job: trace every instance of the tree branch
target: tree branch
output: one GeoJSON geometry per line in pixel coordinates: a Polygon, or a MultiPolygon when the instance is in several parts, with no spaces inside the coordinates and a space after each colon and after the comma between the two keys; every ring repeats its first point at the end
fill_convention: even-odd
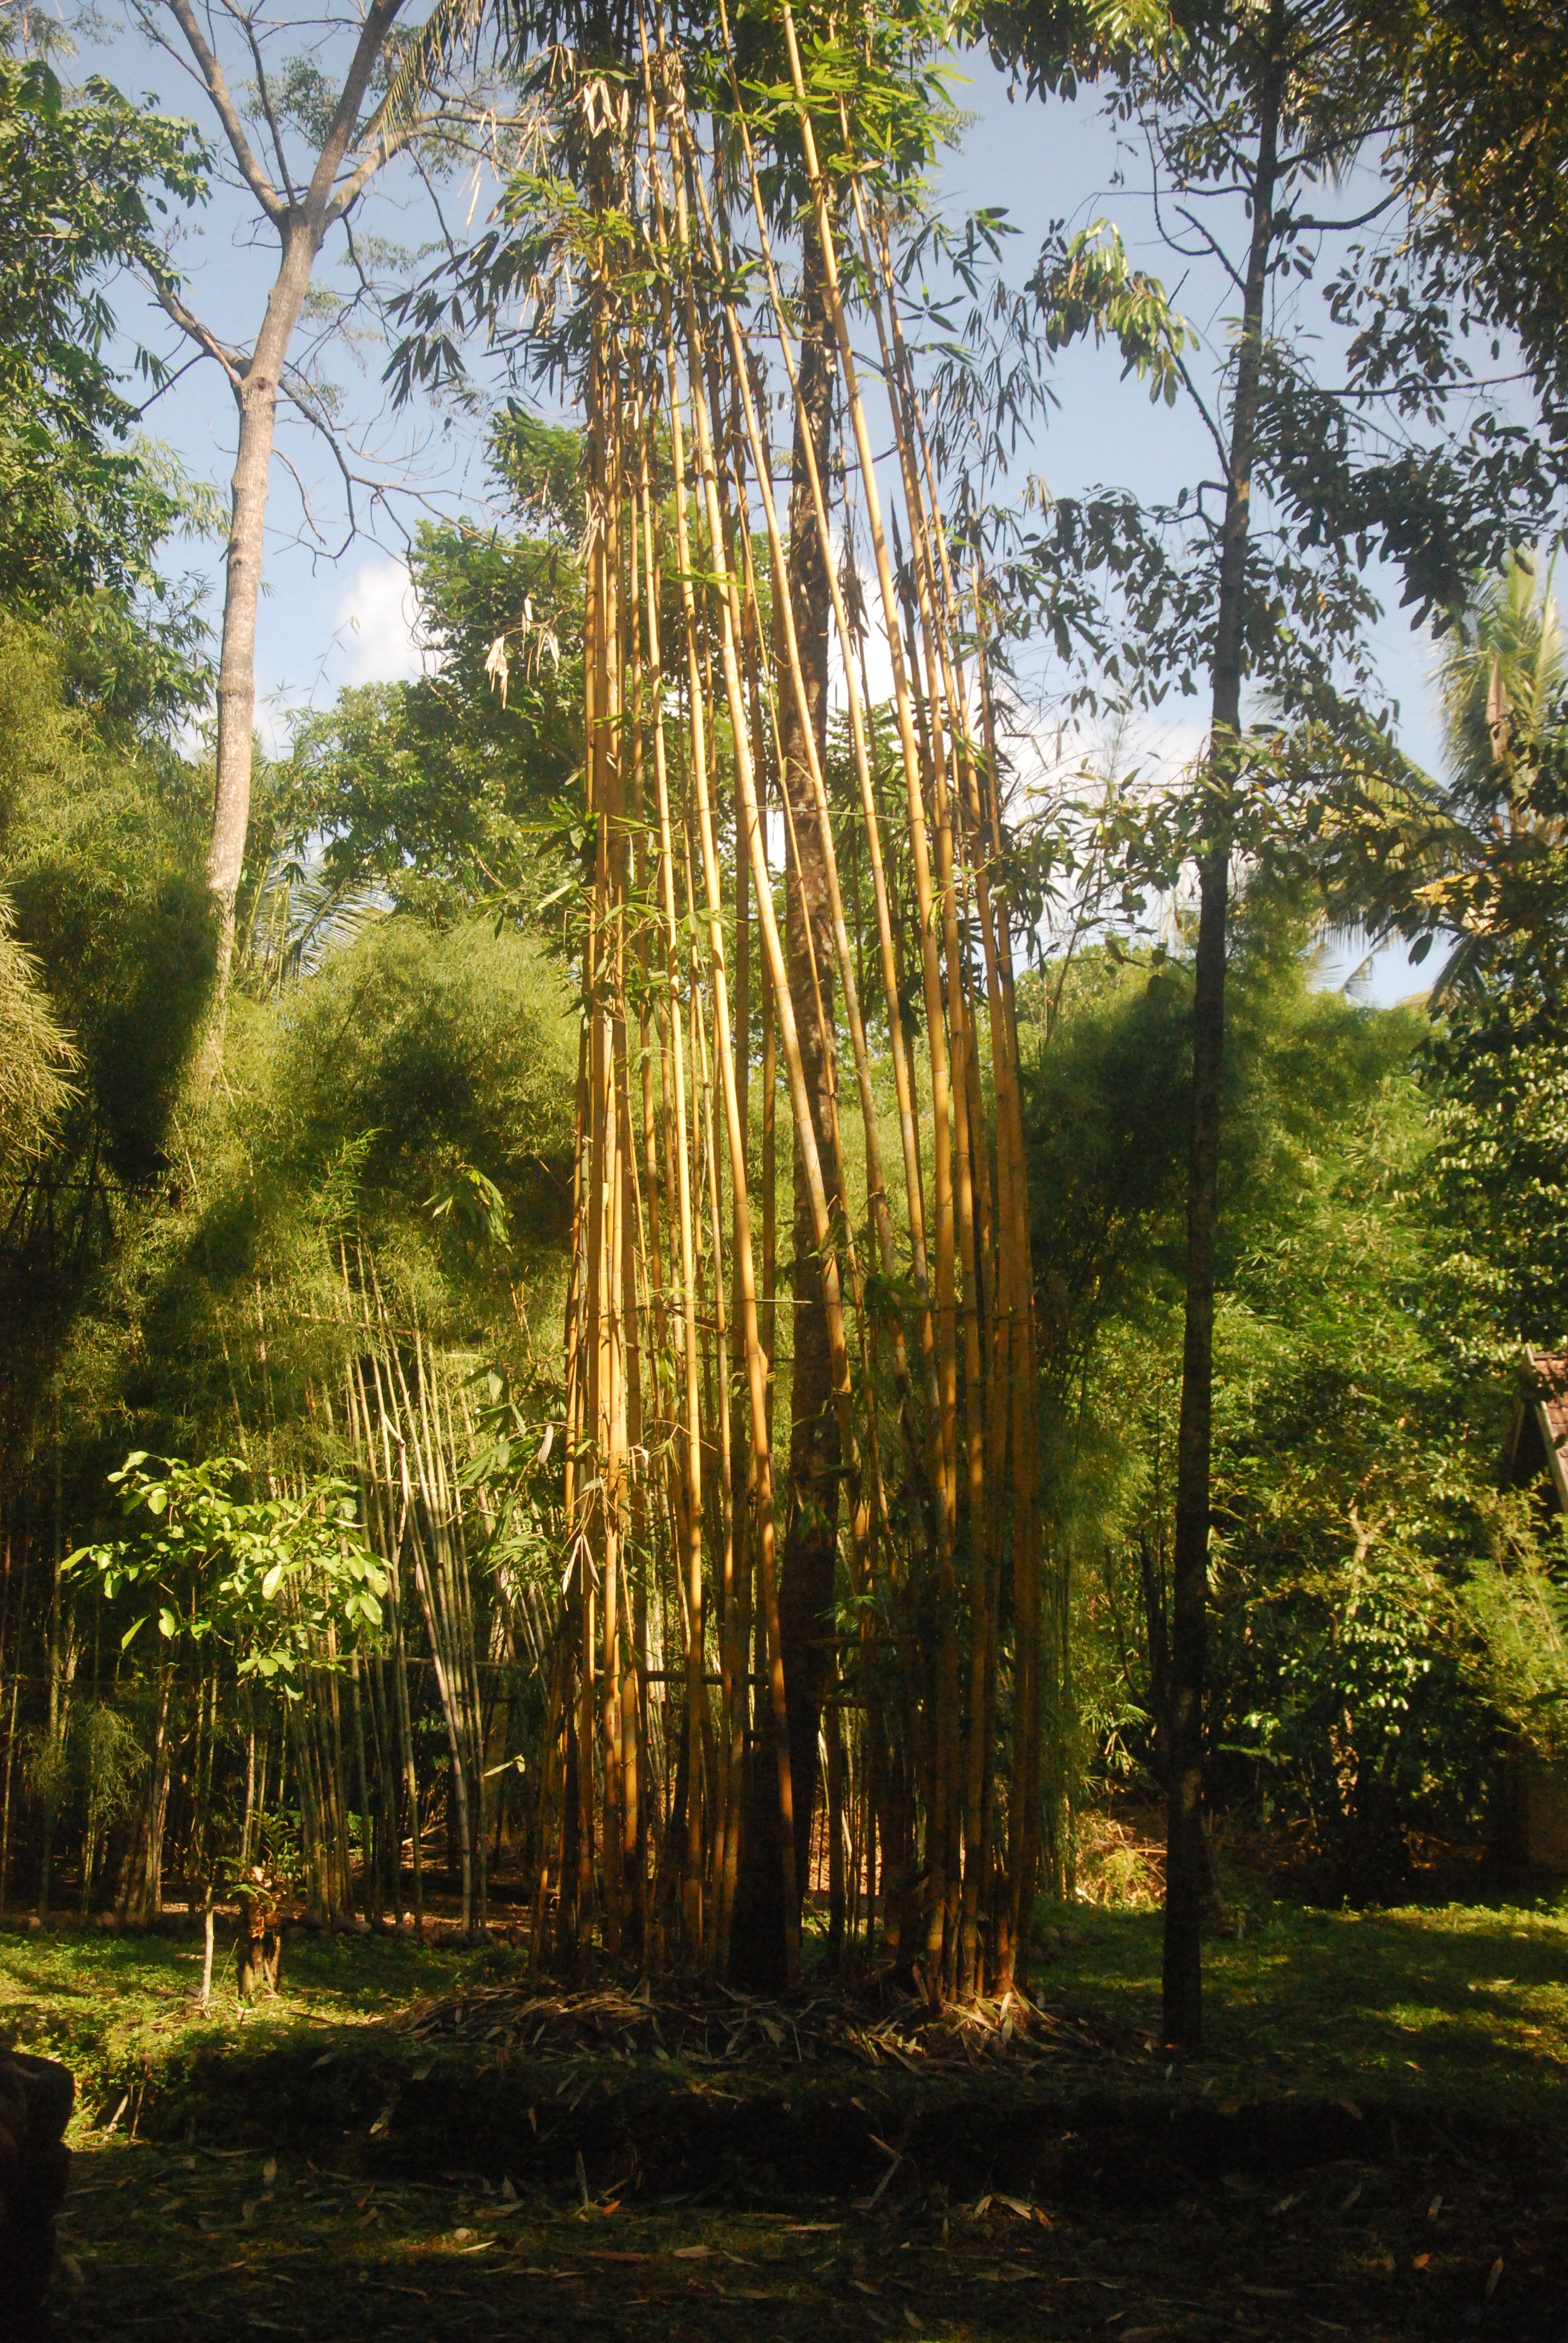
{"type": "Polygon", "coordinates": [[[417,136],[431,126],[437,117],[425,116],[396,131],[378,133],[375,141],[344,185],[331,198],[327,212],[328,224],[335,224],[347,216],[372,177],[417,136]]]}
{"type": "Polygon", "coordinates": [[[297,200],[288,168],[279,126],[274,111],[266,73],[251,15],[236,7],[233,0],[225,0],[228,12],[240,25],[250,50],[256,75],[257,93],[269,130],[285,189],[291,205],[297,200]]]}
{"type": "MultiPolygon", "coordinates": [[[[341,216],[343,205],[333,198],[332,188],[359,121],[363,100],[371,75],[402,4],[402,0],[371,0],[307,192],[306,203],[327,223],[341,216]]],[[[386,158],[388,151],[384,138],[378,136],[369,154],[348,183],[357,194],[386,158]]]]}
{"type": "Polygon", "coordinates": [[[257,203],[275,224],[281,224],[289,207],[268,179],[252,148],[231,95],[222,65],[203,35],[188,0],[165,0],[186,38],[200,69],[202,80],[221,123],[238,166],[257,203]]]}
{"type": "Polygon", "coordinates": [[[219,364],[237,398],[244,385],[244,366],[237,355],[227,349],[189,309],[169,286],[155,279],[153,286],[155,296],[173,323],[196,345],[198,351],[219,364]]]}
{"type": "MultiPolygon", "coordinates": [[[[295,411],[321,436],[340,475],[344,486],[347,513],[347,532],[334,558],[339,558],[361,531],[355,499],[355,489],[366,491],[373,510],[385,503],[386,492],[383,483],[352,469],[337,430],[321,411],[311,386],[290,367],[280,382],[279,389],[295,411]]],[[[301,486],[302,503],[313,533],[325,550],[325,541],[301,486]]],[[[290,463],[289,468],[298,484],[298,474],[290,463]]]]}
{"type": "Polygon", "coordinates": [[[1184,358],[1177,355],[1175,362],[1184,386],[1209,432],[1221,465],[1223,477],[1229,479],[1231,464],[1230,450],[1215,418],[1193,379],[1184,358]]]}
{"type": "Polygon", "coordinates": [[[169,374],[133,412],[132,420],[140,421],[156,402],[170,389],[204,357],[215,354],[205,347],[200,347],[193,357],[169,374]]]}
{"type": "MultiPolygon", "coordinates": [[[[453,125],[493,125],[493,117],[485,114],[474,115],[460,106],[449,108],[444,106],[388,130],[382,130],[349,177],[331,199],[327,215],[328,226],[345,217],[375,174],[426,134],[453,125]]],[[[428,191],[430,184],[421,167],[420,176],[428,191]]],[[[481,143],[475,151],[484,156],[487,151],[481,143]]]]}
{"type": "MultiPolygon", "coordinates": [[[[1178,208],[1177,216],[1185,221],[1194,233],[1198,234],[1211,256],[1218,260],[1238,291],[1244,290],[1243,280],[1219,241],[1201,221],[1184,205],[1178,208]]],[[[1200,256],[1186,253],[1172,242],[1172,248],[1181,252],[1184,258],[1200,256]]]]}
{"type": "MultiPolygon", "coordinates": [[[[289,474],[298,496],[306,529],[320,555],[327,552],[327,540],[316,518],[307,488],[297,467],[283,447],[275,445],[273,456],[289,474]]],[[[351,508],[348,533],[337,553],[327,558],[339,560],[357,532],[351,508]]],[[[297,531],[293,541],[304,546],[308,540],[297,531]]]]}
{"type": "Polygon", "coordinates": [[[1402,190],[1394,189],[1366,211],[1352,219],[1322,219],[1309,216],[1296,216],[1286,213],[1281,219],[1281,233],[1329,232],[1351,231],[1370,224],[1402,199],[1402,190]]]}

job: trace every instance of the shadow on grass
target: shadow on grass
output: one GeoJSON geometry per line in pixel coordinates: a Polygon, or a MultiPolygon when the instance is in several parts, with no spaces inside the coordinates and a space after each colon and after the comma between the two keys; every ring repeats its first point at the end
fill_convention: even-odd
{"type": "MultiPolygon", "coordinates": [[[[1568,1918],[1555,1909],[1451,1905],[1359,1914],[1275,1905],[1238,1940],[1217,1936],[1205,1946],[1206,2060],[1235,2085],[1341,2093],[1360,2083],[1403,2097],[1413,2088],[1471,2105],[1480,2096],[1495,2117],[1532,2117],[1554,2112],[1568,2066],[1568,1918]]],[[[1068,1906],[1050,1915],[1057,1944],[1036,1985],[1040,1993],[1158,2032],[1161,1915],[1068,1906]]]]}

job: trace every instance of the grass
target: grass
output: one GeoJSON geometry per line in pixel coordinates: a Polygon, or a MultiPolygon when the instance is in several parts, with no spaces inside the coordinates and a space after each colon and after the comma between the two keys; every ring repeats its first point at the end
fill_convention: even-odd
{"type": "MultiPolygon", "coordinates": [[[[1556,1899],[1545,1906],[1413,1907],[1367,1914],[1273,1905],[1240,1939],[1211,1941],[1205,1954],[1207,2054],[1203,2069],[1215,2089],[1321,2091],[1331,2097],[1362,2090],[1398,2099],[1427,2095],[1484,2109],[1499,2119],[1560,2116],[1568,2072],[1568,1913],[1556,1899]]],[[[1161,1921],[1158,1912],[1074,1907],[1053,1915],[1052,1945],[1036,1988],[1153,2035],[1158,2029],[1161,1921]]]]}
{"type": "MultiPolygon", "coordinates": [[[[1239,1940],[1215,1939],[1205,1950],[1207,2048],[1201,2079],[1220,2095],[1300,2093],[1451,2100],[1502,2119],[1555,2117],[1568,2073],[1568,1910],[1553,1906],[1453,1906],[1365,1914],[1274,1905],[1239,1940]]],[[[228,2043],[253,2055],[305,2029],[360,2027],[427,1996],[517,1973],[506,1950],[454,1952],[387,1938],[290,1937],[282,1996],[246,2013],[236,2007],[232,1968],[221,1936],[210,2013],[196,2008],[202,1953],[189,1939],[44,1933],[0,1938],[0,2031],[70,2066],[78,2081],[82,2133],[130,2074],[154,2074],[173,2058],[228,2043]]],[[[1038,1993],[1153,2040],[1159,2028],[1160,1915],[1156,1912],[1076,1906],[1046,1914],[1038,1993]]]]}
{"type": "Polygon", "coordinates": [[[102,2100],[133,2073],[154,2073],[174,2056],[227,2042],[255,2053],[306,2026],[356,2027],[387,2016],[423,1995],[443,1991],[481,1966],[488,1956],[422,1947],[411,1939],[293,1936],[287,1940],[282,1993],[247,2011],[237,2006],[231,1950],[220,1928],[211,2006],[205,2016],[198,2007],[202,1957],[199,1940],[156,1936],[128,1937],[45,1932],[0,1939],[0,2031],[31,2050],[63,2060],[77,2077],[77,2136],[85,2136],[102,2100]]]}

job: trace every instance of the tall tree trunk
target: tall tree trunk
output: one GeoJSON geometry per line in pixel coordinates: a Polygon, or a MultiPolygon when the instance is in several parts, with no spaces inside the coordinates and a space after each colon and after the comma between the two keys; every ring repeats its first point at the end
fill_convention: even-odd
{"type": "MultiPolygon", "coordinates": [[[[794,1804],[797,1884],[805,1890],[823,1699],[828,1683],[841,1459],[823,1277],[801,1149],[796,1146],[793,1180],[794,1325],[789,1506],[779,1592],[794,1804]]],[[[827,1172],[837,1161],[833,1087],[834,944],[829,891],[808,748],[794,692],[780,692],[780,731],[791,850],[786,895],[789,983],[819,1155],[827,1172]]],[[[788,585],[819,769],[826,768],[831,547],[818,526],[804,442],[809,434],[819,480],[828,477],[832,408],[830,357],[820,250],[809,230],[802,241],[802,328],[790,499],[788,585]]],[[[842,1199],[829,1191],[829,1208],[838,1211],[842,1199]]]]}
{"type": "MultiPolygon", "coordinates": [[[[241,178],[280,241],[280,262],[249,358],[240,359],[172,293],[160,296],[172,318],[204,354],[222,364],[235,394],[240,423],[231,498],[218,685],[216,790],[207,872],[219,925],[216,1004],[204,1056],[208,1077],[222,1051],[223,1012],[235,941],[235,910],[248,828],[255,697],[255,641],[270,467],[278,394],[287,354],[320,250],[330,227],[348,216],[376,173],[406,144],[413,126],[376,120],[376,133],[351,164],[369,85],[404,0],[373,0],[359,17],[351,56],[327,117],[307,179],[291,184],[275,128],[272,145],[283,184],[274,184],[228,85],[225,68],[191,0],[166,0],[184,39],[194,76],[205,88],[241,178]]],[[[251,37],[261,109],[272,126],[273,109],[261,56],[251,37]]]]}
{"type": "Polygon", "coordinates": [[[231,520],[226,555],[224,603],[216,700],[216,789],[207,875],[218,920],[217,964],[218,1035],[234,952],[236,902],[243,869],[249,818],[256,689],[256,632],[263,560],[265,523],[280,378],[321,244],[325,224],[296,215],[282,229],[282,256],[252,357],[234,385],[239,426],[236,460],[231,480],[231,520]]]}
{"type": "Polygon", "coordinates": [[[1167,1880],[1163,1942],[1163,2030],[1168,2043],[1195,2052],[1201,2043],[1201,1922],[1210,1885],[1203,1814],[1202,1737],[1210,1525],[1215,1242],[1222,1075],[1231,794],[1240,740],[1244,647],[1245,579],[1267,291],[1271,254],[1281,99],[1284,79],[1282,5],[1276,0],[1269,20],[1257,93],[1258,149],[1252,185],[1252,220],[1237,366],[1213,657],[1209,820],[1201,867],[1200,923],[1195,963],[1183,1372],[1179,1428],[1170,1676],[1167,1880]]]}

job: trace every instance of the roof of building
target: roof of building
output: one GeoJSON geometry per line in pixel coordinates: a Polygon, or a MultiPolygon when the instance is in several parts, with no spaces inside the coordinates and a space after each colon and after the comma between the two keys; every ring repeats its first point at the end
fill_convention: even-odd
{"type": "Polygon", "coordinates": [[[1533,1480],[1543,1468],[1550,1475],[1559,1504],[1568,1513],[1568,1352],[1537,1352],[1526,1346],[1522,1362],[1519,1397],[1509,1443],[1508,1464],[1514,1480],[1533,1480]]]}

